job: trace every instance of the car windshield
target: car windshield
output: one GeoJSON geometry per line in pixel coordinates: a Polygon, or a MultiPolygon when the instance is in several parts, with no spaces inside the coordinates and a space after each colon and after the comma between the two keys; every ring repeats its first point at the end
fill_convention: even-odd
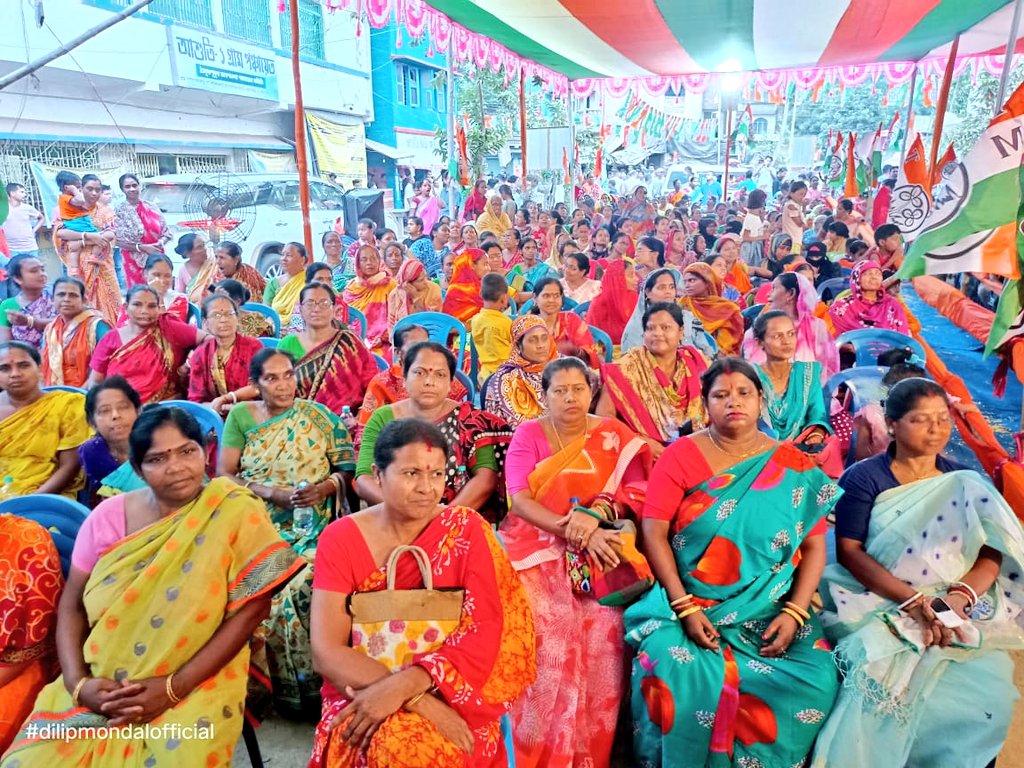
{"type": "Polygon", "coordinates": [[[187,211],[186,202],[194,185],[188,184],[153,182],[144,183],[140,195],[142,199],[158,208],[162,213],[183,213],[187,211]]]}

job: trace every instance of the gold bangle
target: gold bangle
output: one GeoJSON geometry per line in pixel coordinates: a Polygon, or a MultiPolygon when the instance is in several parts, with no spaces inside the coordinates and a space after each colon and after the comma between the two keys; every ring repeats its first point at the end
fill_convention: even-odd
{"type": "Polygon", "coordinates": [[[794,603],[790,601],[785,602],[785,606],[791,609],[800,615],[806,620],[810,620],[810,613],[805,609],[794,603]]]}
{"type": "Polygon", "coordinates": [[[403,706],[407,710],[408,710],[423,698],[427,693],[427,691],[424,691],[407,701],[403,706]]]}
{"type": "Polygon", "coordinates": [[[181,702],[183,700],[174,694],[172,683],[174,674],[173,673],[167,677],[165,681],[165,692],[171,703],[175,705],[181,702]]]}
{"type": "Polygon", "coordinates": [[[693,601],[693,596],[689,594],[685,595],[669,602],[670,607],[674,608],[682,608],[686,606],[693,601]]]}
{"type": "Polygon", "coordinates": [[[699,612],[703,610],[702,606],[697,605],[693,605],[688,607],[681,611],[677,614],[677,618],[681,620],[689,616],[699,612]]]}
{"type": "Polygon", "coordinates": [[[75,707],[80,707],[79,697],[81,690],[86,682],[87,682],[91,679],[88,675],[84,675],[75,686],[72,693],[72,702],[75,707]]]}
{"type": "Polygon", "coordinates": [[[797,613],[792,609],[787,607],[783,607],[780,612],[786,614],[793,618],[797,622],[800,627],[803,627],[805,623],[804,619],[797,613]]]}

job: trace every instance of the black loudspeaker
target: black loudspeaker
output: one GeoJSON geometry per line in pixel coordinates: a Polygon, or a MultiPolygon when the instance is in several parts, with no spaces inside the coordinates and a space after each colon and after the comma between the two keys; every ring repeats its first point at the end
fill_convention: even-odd
{"type": "Polygon", "coordinates": [[[375,189],[353,189],[344,193],[344,226],[346,235],[353,238],[358,238],[357,225],[360,218],[368,218],[375,222],[378,231],[385,227],[384,204],[384,191],[375,189]]]}

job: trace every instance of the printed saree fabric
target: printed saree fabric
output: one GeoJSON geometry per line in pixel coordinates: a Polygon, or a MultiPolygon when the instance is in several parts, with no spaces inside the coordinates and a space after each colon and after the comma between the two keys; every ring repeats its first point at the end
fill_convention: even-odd
{"type": "Polygon", "coordinates": [[[4,585],[0,592],[0,671],[9,666],[24,665],[18,674],[0,685],[0,755],[11,744],[19,727],[31,711],[36,695],[58,672],[54,633],[56,629],[57,605],[63,584],[59,556],[49,533],[36,522],[12,515],[0,515],[0,573],[4,574],[4,585]]]}
{"type": "MultiPolygon", "coordinates": [[[[210,482],[196,500],[172,514],[124,538],[102,553],[86,584],[83,601],[88,623],[83,651],[89,675],[114,680],[140,680],[172,674],[197,654],[224,622],[252,600],[269,596],[301,567],[301,561],[273,529],[255,496],[224,477],[210,482]]],[[[207,738],[183,738],[169,731],[167,738],[142,738],[143,734],[129,733],[103,740],[48,737],[40,729],[48,723],[59,723],[68,728],[107,725],[108,717],[74,705],[61,678],[43,688],[29,717],[6,756],[4,768],[50,765],[88,765],[94,768],[153,765],[212,766],[229,764],[241,731],[249,663],[249,646],[245,644],[231,660],[177,704],[149,723],[158,729],[165,723],[191,728],[208,726],[207,738]]]]}
{"type": "Polygon", "coordinates": [[[526,359],[520,351],[524,337],[532,330],[539,328],[547,329],[545,322],[539,316],[530,314],[517,318],[512,326],[512,344],[510,358],[496,370],[485,394],[485,405],[487,410],[498,415],[514,427],[525,421],[541,415],[545,410],[541,383],[544,366],[559,355],[554,339],[551,340],[547,359],[540,363],[534,363],[526,359]]]}
{"type": "MultiPolygon", "coordinates": [[[[424,668],[434,681],[440,698],[456,710],[473,732],[475,746],[472,759],[442,736],[433,723],[419,715],[400,710],[386,719],[376,732],[364,753],[348,747],[341,738],[343,727],[328,734],[327,726],[348,702],[329,681],[324,684],[322,717],[318,726],[310,765],[328,768],[383,768],[393,766],[413,766],[503,768],[508,764],[499,722],[517,697],[534,681],[536,670],[533,617],[525,593],[490,525],[468,507],[448,507],[432,520],[414,542],[430,556],[435,589],[465,588],[462,617],[457,628],[438,646],[416,656],[414,663],[424,668]]],[[[318,555],[315,588],[346,593],[379,591],[386,587],[386,568],[375,565],[359,528],[350,517],[334,522],[325,532],[318,555]]],[[[420,589],[424,584],[412,557],[402,557],[396,565],[396,589],[420,589]]]]}
{"type": "Polygon", "coordinates": [[[763,416],[775,431],[778,439],[783,441],[794,440],[805,428],[816,425],[824,427],[828,432],[832,431],[821,383],[821,364],[817,362],[797,362],[792,363],[786,390],[781,395],[775,390],[770,378],[760,365],[754,366],[763,385],[763,416]]]}
{"type": "Polygon", "coordinates": [[[218,354],[217,340],[211,336],[198,345],[191,357],[188,393],[188,399],[194,402],[207,403],[218,397],[249,384],[249,364],[256,353],[263,349],[262,344],[258,339],[238,334],[225,361],[218,354]]]}
{"type": "Polygon", "coordinates": [[[90,375],[89,360],[97,343],[100,324],[104,322],[102,315],[96,310],[86,309],[69,322],[60,314],[48,325],[44,332],[45,344],[41,369],[45,386],[64,385],[78,387],[82,387],[90,375]]]}
{"type": "Polygon", "coordinates": [[[201,305],[208,292],[209,287],[216,282],[219,274],[218,264],[215,258],[209,257],[189,280],[184,292],[189,302],[196,305],[201,305]]]}
{"type": "Polygon", "coordinates": [[[926,595],[938,594],[972,568],[983,545],[1002,553],[1000,572],[991,588],[982,595],[971,616],[971,635],[958,636],[948,648],[921,648],[921,636],[913,621],[899,614],[896,604],[867,590],[839,564],[827,566],[820,590],[825,605],[821,618],[827,634],[836,644],[836,656],[845,680],[832,715],[819,736],[812,765],[823,768],[881,765],[877,755],[886,755],[885,765],[953,766],[986,765],[1000,753],[1018,695],[1013,682],[1013,665],[1006,651],[1024,648],[1021,610],[1024,605],[1024,533],[1012,509],[986,479],[966,469],[883,491],[872,508],[865,551],[895,576],[926,595]],[[957,727],[970,717],[971,728],[957,727]]]}
{"type": "Polygon", "coordinates": [[[372,275],[365,275],[357,265],[357,273],[355,278],[349,282],[342,294],[343,299],[346,304],[362,312],[366,318],[367,326],[364,331],[367,347],[381,355],[390,349],[390,341],[388,337],[388,299],[397,284],[384,269],[372,275]]]}
{"type": "MultiPolygon", "coordinates": [[[[84,416],[84,396],[78,392],[53,391],[45,393],[36,401],[0,421],[0,478],[12,477],[14,495],[27,495],[34,492],[49,479],[57,467],[57,455],[60,451],[76,449],[89,438],[91,433],[84,416]]],[[[62,492],[72,499],[84,483],[80,476],[62,492]]]]}
{"type": "MultiPolygon", "coordinates": [[[[670,524],[669,539],[684,587],[696,599],[720,634],[720,653],[702,650],[688,638],[659,584],[625,611],[626,640],[637,652],[632,671],[635,756],[640,764],[703,768],[707,766],[791,766],[802,764],[831,708],[839,684],[830,649],[814,616],[800,629],[784,655],[775,658],[761,657],[762,635],[788,598],[804,538],[824,532],[823,520],[841,493],[815,465],[795,448],[784,443],[773,450],[747,459],[687,490],[670,524]]],[[[697,449],[685,438],[667,449],[660,462],[671,452],[692,452],[691,466],[703,463],[705,476],[712,474],[697,449]]],[[[651,483],[659,483],[657,467],[651,483]]]]}
{"type": "Polygon", "coordinates": [[[671,378],[665,375],[647,349],[641,346],[628,351],[615,363],[602,365],[602,377],[620,418],[630,427],[640,434],[665,444],[678,437],[680,426],[687,421],[691,422],[695,430],[704,427],[705,415],[701,394],[700,376],[707,368],[707,362],[703,355],[693,347],[683,347],[678,350],[677,365],[671,378]]]}
{"type": "MultiPolygon", "coordinates": [[[[163,314],[154,325],[147,328],[130,341],[122,342],[117,333],[107,335],[120,345],[109,353],[106,370],[101,372],[108,376],[121,375],[135,388],[144,404],[176,398],[182,389],[177,370],[185,360],[187,347],[195,344],[195,329],[163,314]]],[[[104,349],[107,345],[105,336],[97,349],[104,349]]],[[[98,361],[94,355],[93,366],[98,361]]]]}
{"type": "Polygon", "coordinates": [[[378,371],[375,361],[367,349],[354,334],[346,329],[339,329],[332,338],[307,353],[296,366],[297,395],[301,398],[319,402],[336,414],[340,414],[346,404],[354,411],[361,405],[368,383],[378,371]]]}
{"type": "Polygon", "coordinates": [[[709,266],[700,261],[684,268],[683,274],[697,274],[708,286],[708,294],[700,298],[685,296],[679,302],[682,308],[690,311],[700,319],[704,330],[713,335],[722,354],[727,355],[739,354],[744,331],[744,322],[738,305],[722,297],[723,286],[722,282],[709,266]]]}
{"type": "Polygon", "coordinates": [[[443,305],[443,312],[456,318],[467,325],[470,319],[478,313],[483,306],[483,300],[480,293],[482,279],[474,271],[474,264],[485,255],[483,251],[475,248],[470,248],[456,256],[453,266],[452,278],[449,282],[443,305]]]}

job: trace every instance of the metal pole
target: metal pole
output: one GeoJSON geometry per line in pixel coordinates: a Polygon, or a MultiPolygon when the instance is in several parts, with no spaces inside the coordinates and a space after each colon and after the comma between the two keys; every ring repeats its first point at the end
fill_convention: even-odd
{"type": "Polygon", "coordinates": [[[449,177],[448,214],[453,222],[460,220],[455,209],[455,192],[454,187],[456,176],[460,175],[460,171],[454,137],[455,131],[455,99],[454,64],[455,54],[453,33],[450,39],[447,66],[447,105],[448,109],[447,132],[448,163],[449,177]]]}
{"type": "Polygon", "coordinates": [[[905,113],[905,120],[901,150],[899,169],[902,170],[905,161],[908,145],[910,141],[909,132],[911,118],[913,110],[917,77],[918,73],[918,66],[915,64],[912,74],[905,113]]]}
{"type": "MultiPolygon", "coordinates": [[[[948,104],[948,100],[955,61],[959,43],[959,33],[952,44],[944,73],[935,119],[928,170],[930,177],[934,177],[944,120],[948,104]]],[[[1004,65],[1004,75],[1007,69],[1004,65]]]]}
{"type": "Polygon", "coordinates": [[[300,39],[298,0],[290,0],[290,20],[292,40],[292,68],[295,96],[294,118],[296,145],[296,159],[299,178],[299,194],[302,217],[303,237],[308,259],[312,257],[313,251],[310,216],[310,196],[305,119],[301,83],[300,61],[299,57],[300,39]]]}
{"type": "Polygon", "coordinates": [[[570,133],[569,134],[569,186],[567,192],[568,202],[571,204],[575,202],[575,197],[573,193],[578,171],[576,164],[576,134],[575,121],[573,115],[573,97],[570,89],[567,98],[567,110],[570,133]]]}
{"type": "Polygon", "coordinates": [[[728,186],[729,178],[730,158],[732,146],[732,127],[733,109],[730,102],[727,113],[727,124],[726,128],[727,132],[726,142],[725,167],[722,188],[723,186],[722,199],[718,202],[726,202],[728,195],[728,186]]]}
{"type": "Polygon", "coordinates": [[[525,198],[526,187],[527,165],[527,130],[526,107],[525,84],[526,80],[525,67],[520,67],[520,119],[521,141],[521,184],[525,198]]]}
{"type": "Polygon", "coordinates": [[[1006,91],[1018,33],[1019,24],[1024,4],[1024,0],[1016,0],[1004,56],[1004,64],[1000,79],[996,100],[993,106],[993,115],[998,114],[1002,109],[1006,96],[1006,91]]]}
{"type": "Polygon", "coordinates": [[[34,61],[28,63],[5,76],[0,79],[0,90],[31,74],[56,59],[66,54],[110,27],[126,19],[148,6],[154,0],[139,0],[135,3],[81,34],[59,48],[34,61]]]}

